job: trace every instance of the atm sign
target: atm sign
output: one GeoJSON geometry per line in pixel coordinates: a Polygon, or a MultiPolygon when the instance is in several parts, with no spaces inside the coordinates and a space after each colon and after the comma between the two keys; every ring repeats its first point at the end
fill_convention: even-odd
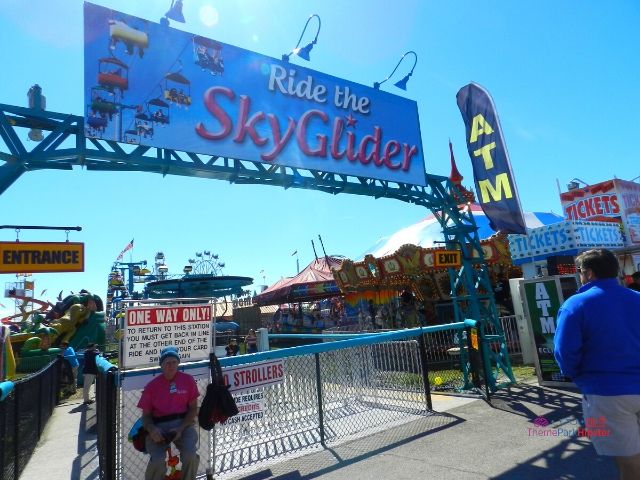
{"type": "Polygon", "coordinates": [[[461,252],[458,250],[436,250],[434,256],[434,267],[438,268],[461,267],[461,252]]]}

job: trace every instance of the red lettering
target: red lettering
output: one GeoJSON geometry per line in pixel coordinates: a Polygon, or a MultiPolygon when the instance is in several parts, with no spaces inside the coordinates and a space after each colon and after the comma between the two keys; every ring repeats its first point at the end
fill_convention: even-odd
{"type": "Polygon", "coordinates": [[[390,140],[385,146],[384,151],[384,164],[390,169],[395,170],[401,167],[402,165],[401,163],[395,164],[391,163],[391,157],[395,156],[396,154],[400,152],[400,143],[394,140],[390,140]]]}
{"type": "Polygon", "coordinates": [[[202,121],[197,124],[195,129],[197,134],[206,139],[211,140],[217,140],[225,137],[232,131],[232,121],[225,111],[219,106],[215,98],[216,93],[220,93],[232,100],[236,97],[233,91],[225,87],[211,87],[204,93],[204,104],[207,109],[220,123],[222,128],[220,132],[214,133],[207,131],[202,121]]]}
{"type": "Polygon", "coordinates": [[[404,157],[402,167],[403,172],[408,170],[410,165],[411,157],[417,154],[417,148],[414,144],[410,147],[407,143],[403,144],[404,152],[404,157]]]}
{"type": "Polygon", "coordinates": [[[248,121],[247,118],[250,106],[250,98],[242,94],[240,97],[240,105],[239,112],[238,127],[234,142],[239,143],[243,142],[246,134],[248,133],[255,145],[261,146],[267,143],[268,139],[259,136],[255,129],[255,124],[264,118],[265,114],[262,112],[256,112],[248,121]]]}
{"type": "Polygon", "coordinates": [[[267,117],[272,130],[274,141],[274,148],[268,152],[261,154],[261,158],[264,160],[269,161],[273,160],[282,150],[290,138],[296,126],[296,122],[290,116],[288,119],[288,125],[284,137],[281,137],[280,126],[276,117],[272,114],[268,114],[267,117]]]}
{"type": "Polygon", "coordinates": [[[341,117],[336,117],[334,120],[332,135],[331,149],[331,155],[333,159],[339,160],[345,155],[346,151],[339,151],[339,143],[344,127],[344,122],[341,117]]]}
{"type": "Polygon", "coordinates": [[[361,163],[365,165],[373,161],[376,166],[380,166],[382,162],[381,163],[379,152],[380,143],[381,135],[381,130],[377,125],[374,129],[374,135],[366,135],[362,140],[360,144],[359,152],[358,156],[361,163]],[[366,152],[368,144],[373,142],[373,146],[371,151],[367,156],[366,152]]]}
{"type": "Polygon", "coordinates": [[[594,207],[595,211],[598,215],[602,215],[603,214],[602,203],[602,199],[601,197],[598,197],[594,198],[594,207]]]}
{"type": "Polygon", "coordinates": [[[612,207],[613,205],[612,212],[613,214],[617,214],[620,213],[620,208],[617,200],[617,196],[611,196],[611,201],[612,207]]]}
{"type": "Polygon", "coordinates": [[[309,110],[302,115],[299,122],[297,132],[297,139],[299,147],[306,155],[315,156],[326,157],[326,149],[327,139],[326,135],[317,134],[316,137],[319,141],[318,147],[314,150],[310,148],[307,142],[307,125],[312,117],[317,116],[326,124],[328,121],[328,116],[323,112],[319,110],[309,110]]]}
{"type": "Polygon", "coordinates": [[[389,140],[383,145],[383,133],[381,127],[375,126],[371,134],[363,136],[357,145],[356,133],[347,129],[344,119],[340,116],[333,119],[331,132],[320,133],[328,129],[321,124],[328,124],[331,118],[320,109],[311,109],[302,114],[298,121],[291,117],[287,117],[286,129],[282,131],[278,118],[273,114],[260,111],[251,114],[251,98],[246,95],[239,95],[237,124],[234,128],[234,120],[220,105],[218,95],[222,95],[230,101],[235,101],[236,94],[227,87],[217,86],[208,88],[204,95],[203,102],[206,109],[218,123],[213,128],[205,126],[205,122],[198,122],[195,127],[196,134],[206,140],[220,140],[229,136],[235,130],[233,138],[234,143],[243,143],[248,135],[255,146],[262,147],[273,140],[273,145],[268,147],[260,156],[261,160],[269,162],[273,161],[286,149],[295,131],[298,147],[304,156],[326,158],[329,153],[333,159],[338,161],[344,158],[351,162],[359,161],[363,165],[373,164],[392,170],[409,171],[412,158],[419,153],[416,145],[402,144],[396,140],[389,140]],[[260,128],[260,122],[266,119],[268,123],[268,128],[260,128]],[[321,121],[317,124],[311,124],[316,117],[321,121]],[[398,157],[402,154],[402,160],[398,157]]]}

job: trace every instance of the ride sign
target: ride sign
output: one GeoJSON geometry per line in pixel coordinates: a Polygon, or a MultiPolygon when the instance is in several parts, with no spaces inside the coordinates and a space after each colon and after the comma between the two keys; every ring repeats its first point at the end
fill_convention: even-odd
{"type": "Polygon", "coordinates": [[[415,101],[230,45],[85,2],[85,136],[151,147],[177,149],[189,152],[425,186],[426,180],[417,105],[415,101]]]}
{"type": "Polygon", "coordinates": [[[175,305],[169,306],[135,307],[127,309],[125,315],[125,329],[123,354],[121,358],[121,369],[128,369],[137,367],[157,365],[160,352],[165,346],[174,345],[178,348],[182,360],[191,362],[208,359],[211,345],[211,330],[213,315],[212,304],[203,304],[199,305],[175,305]]]}

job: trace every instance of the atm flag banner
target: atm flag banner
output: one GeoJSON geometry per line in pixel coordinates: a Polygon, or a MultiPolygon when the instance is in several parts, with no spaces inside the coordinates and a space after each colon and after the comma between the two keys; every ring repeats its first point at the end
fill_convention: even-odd
{"type": "Polygon", "coordinates": [[[478,201],[489,220],[493,229],[507,233],[526,234],[526,227],[506,147],[493,100],[487,91],[474,82],[460,89],[456,96],[458,105],[465,123],[467,145],[472,164],[478,201]]]}

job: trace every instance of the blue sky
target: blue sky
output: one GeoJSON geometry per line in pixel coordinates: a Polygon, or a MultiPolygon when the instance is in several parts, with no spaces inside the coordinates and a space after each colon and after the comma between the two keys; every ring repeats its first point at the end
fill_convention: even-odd
{"type": "MultiPolygon", "coordinates": [[[[555,178],[564,187],[574,176],[590,184],[616,177],[629,180],[640,175],[636,152],[638,98],[635,92],[640,81],[639,36],[640,4],[631,0],[606,3],[591,1],[488,2],[407,0],[388,1],[242,0],[232,1],[184,0],[187,23],[176,28],[277,58],[294,47],[309,14],[318,13],[323,25],[309,62],[292,56],[293,63],[368,86],[385,78],[405,51],[416,50],[419,63],[405,93],[388,82],[381,88],[418,102],[426,171],[433,174],[449,174],[448,138],[452,140],[465,185],[472,185],[471,168],[464,142],[464,126],[454,98],[457,90],[472,80],[489,89],[497,106],[524,210],[561,212],[555,178]],[[199,15],[200,11],[217,13],[217,23],[212,16],[199,15]]],[[[428,210],[396,201],[258,186],[232,185],[218,181],[137,173],[89,172],[78,168],[73,171],[38,171],[25,174],[0,196],[0,224],[51,225],[81,225],[84,231],[70,233],[70,240],[86,243],[86,272],[71,274],[42,274],[35,276],[37,294],[47,288],[44,299],[54,300],[59,291],[87,289],[104,297],[110,265],[132,237],[136,240],[131,259],[152,261],[155,252],[162,249],[172,272],[178,272],[195,251],[216,251],[227,264],[224,274],[253,276],[258,284],[296,273],[293,251],[298,250],[301,266],[314,259],[310,241],[321,234],[328,252],[354,257],[383,237],[428,215],[428,210]]],[[[42,85],[49,111],[84,114],[82,1],[4,0],[0,14],[0,62],[3,66],[0,103],[26,106],[28,88],[35,83],[42,85]]],[[[157,22],[169,7],[170,1],[96,0],[97,4],[157,22]]],[[[22,241],[65,241],[63,232],[20,232],[22,241]]],[[[15,241],[15,231],[0,230],[0,241],[15,241]]],[[[10,300],[0,298],[0,315],[13,309],[10,300]]],[[[400,66],[398,79],[408,71],[412,62],[400,66]]],[[[0,283],[16,280],[14,275],[0,275],[0,283]]],[[[309,42],[315,30],[308,31],[303,43],[309,42]]]]}

